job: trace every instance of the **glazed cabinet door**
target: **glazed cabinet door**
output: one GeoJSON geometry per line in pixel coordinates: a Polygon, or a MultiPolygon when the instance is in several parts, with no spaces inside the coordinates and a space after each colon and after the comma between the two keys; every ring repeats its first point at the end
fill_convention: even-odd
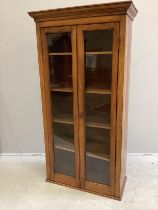
{"type": "Polygon", "coordinates": [[[79,128],[80,150],[80,161],[81,167],[80,171],[81,187],[87,190],[101,194],[114,195],[115,161],[115,140],[116,118],[116,99],[117,79],[118,49],[119,27],[117,23],[106,23],[104,24],[97,24],[81,25],[77,26],[77,35],[78,57],[78,76],[79,86],[78,90],[79,104],[79,128]]]}
{"type": "Polygon", "coordinates": [[[50,175],[50,180],[77,187],[79,186],[79,157],[78,134],[78,115],[77,82],[76,40],[76,27],[72,26],[67,26],[65,27],[52,27],[41,29],[42,48],[43,60],[43,78],[45,86],[44,87],[44,95],[46,103],[45,118],[48,124],[46,129],[45,136],[47,149],[46,153],[50,155],[47,159],[47,167],[49,171],[50,175]]]}

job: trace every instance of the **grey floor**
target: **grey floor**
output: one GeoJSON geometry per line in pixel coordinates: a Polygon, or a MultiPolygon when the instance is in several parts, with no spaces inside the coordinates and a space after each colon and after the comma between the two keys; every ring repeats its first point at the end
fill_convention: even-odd
{"type": "Polygon", "coordinates": [[[44,157],[16,157],[0,156],[0,210],[71,210],[158,210],[158,156],[154,155],[155,156],[128,156],[127,169],[128,180],[126,186],[122,202],[80,191],[57,185],[44,182],[45,176],[44,157]]]}

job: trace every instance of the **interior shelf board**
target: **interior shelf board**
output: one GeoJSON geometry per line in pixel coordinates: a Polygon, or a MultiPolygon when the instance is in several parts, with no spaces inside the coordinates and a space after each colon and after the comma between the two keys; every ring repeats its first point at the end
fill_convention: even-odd
{"type": "Polygon", "coordinates": [[[55,117],[53,121],[53,122],[60,123],[73,125],[74,124],[72,119],[71,118],[67,118],[55,117]]]}
{"type": "Polygon", "coordinates": [[[107,95],[112,94],[112,92],[113,91],[104,89],[94,88],[86,88],[85,92],[88,93],[101,94],[109,94],[107,95]]]}
{"type": "Polygon", "coordinates": [[[55,148],[67,151],[72,152],[74,152],[74,149],[62,146],[63,145],[56,145],[55,148]]]}
{"type": "MultiPolygon", "coordinates": [[[[86,88],[85,92],[87,93],[102,94],[111,95],[112,93],[112,91],[111,90],[101,89],[97,88],[99,89],[95,88],[86,88]]],[[[51,91],[58,92],[73,92],[73,91],[72,87],[53,87],[52,86],[51,91]]]]}
{"type": "MultiPolygon", "coordinates": [[[[107,155],[98,155],[91,152],[86,152],[86,154],[87,156],[99,159],[103,160],[110,161],[110,157],[107,155]]],[[[64,147],[64,145],[56,145],[55,148],[58,149],[59,149],[71,152],[75,152],[74,149],[75,148],[64,147]]]]}
{"type": "MultiPolygon", "coordinates": [[[[86,125],[88,127],[96,128],[111,129],[111,128],[110,124],[95,122],[87,122],[86,125]]],[[[58,123],[66,124],[73,125],[74,124],[73,119],[69,118],[55,117],[53,121],[53,122],[58,123]]]]}
{"type": "Polygon", "coordinates": [[[55,55],[72,55],[72,52],[52,52],[48,53],[50,56],[55,55]]]}
{"type": "Polygon", "coordinates": [[[111,129],[111,128],[110,124],[101,123],[97,122],[99,123],[95,122],[87,122],[86,125],[88,127],[98,128],[111,129]]]}
{"type": "MultiPolygon", "coordinates": [[[[99,51],[101,52],[97,51],[94,51],[90,52],[85,52],[86,55],[112,55],[112,51],[99,51]]],[[[52,52],[48,53],[50,56],[53,55],[72,55],[72,52],[52,52]]]]}
{"type": "Polygon", "coordinates": [[[90,52],[85,52],[86,55],[112,55],[112,51],[99,51],[101,52],[97,51],[94,51],[90,52]]]}
{"type": "MultiPolygon", "coordinates": [[[[96,152],[96,154],[90,151],[87,151],[86,154],[87,156],[92,157],[94,158],[103,160],[110,161],[110,156],[107,154],[97,154],[96,152]]],[[[61,143],[57,144],[56,143],[55,148],[58,149],[65,150],[66,151],[73,152],[74,154],[75,151],[73,146],[72,145],[60,144],[61,143]]]]}
{"type": "Polygon", "coordinates": [[[90,152],[86,152],[86,154],[87,156],[99,159],[103,160],[110,161],[110,157],[107,155],[98,155],[90,152]]]}
{"type": "Polygon", "coordinates": [[[72,87],[53,87],[52,86],[51,91],[60,92],[73,92],[73,91],[72,87]]]}

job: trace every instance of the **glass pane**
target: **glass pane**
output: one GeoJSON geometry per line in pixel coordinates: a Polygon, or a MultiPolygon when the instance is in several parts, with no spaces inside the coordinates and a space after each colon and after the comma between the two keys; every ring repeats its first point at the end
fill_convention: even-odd
{"type": "Polygon", "coordinates": [[[75,163],[74,140],[73,105],[73,92],[64,92],[66,88],[72,88],[72,57],[71,53],[66,54],[71,51],[71,33],[56,33],[54,34],[47,34],[47,41],[49,52],[49,70],[51,86],[52,113],[53,115],[53,128],[54,150],[54,157],[55,165],[54,167],[55,173],[58,173],[69,176],[75,176],[75,163]]]}
{"type": "Polygon", "coordinates": [[[49,52],[71,52],[71,33],[50,33],[52,34],[47,34],[47,40],[48,48],[49,52]]]}
{"type": "Polygon", "coordinates": [[[74,144],[73,135],[74,137],[73,125],[68,125],[60,123],[54,123],[53,129],[54,133],[54,142],[55,160],[55,172],[70,176],[75,176],[75,159],[74,148],[74,144]]]}
{"type": "Polygon", "coordinates": [[[85,62],[86,64],[85,81],[86,79],[85,83],[87,89],[111,89],[111,78],[112,72],[111,74],[112,68],[112,55],[86,55],[85,62]]]}
{"type": "Polygon", "coordinates": [[[108,51],[112,50],[113,31],[111,30],[96,30],[94,31],[88,31],[84,32],[84,36],[85,50],[86,52],[93,51],[108,51]]]}
{"type": "Polygon", "coordinates": [[[93,94],[86,94],[86,118],[87,122],[101,123],[106,124],[110,124],[110,120],[111,106],[111,95],[93,94]]]}
{"type": "Polygon", "coordinates": [[[86,174],[87,180],[99,183],[105,184],[109,184],[109,180],[110,180],[109,176],[110,176],[109,172],[109,168],[110,164],[109,165],[110,151],[110,130],[99,128],[91,128],[87,127],[86,130],[87,131],[86,136],[86,174]]]}
{"type": "Polygon", "coordinates": [[[86,112],[86,179],[90,181],[106,185],[110,184],[110,144],[111,122],[111,108],[112,68],[112,56],[113,34],[112,30],[98,30],[92,31],[84,32],[85,46],[85,84],[86,92],[85,96],[86,112]]]}
{"type": "Polygon", "coordinates": [[[72,88],[72,56],[70,55],[52,55],[54,56],[50,56],[49,59],[50,76],[51,86],[53,88],[64,88],[68,87],[72,88]]]}
{"type": "Polygon", "coordinates": [[[72,93],[60,92],[53,92],[52,95],[52,107],[53,117],[54,119],[58,118],[66,120],[67,119],[73,121],[73,95],[72,93]]]}

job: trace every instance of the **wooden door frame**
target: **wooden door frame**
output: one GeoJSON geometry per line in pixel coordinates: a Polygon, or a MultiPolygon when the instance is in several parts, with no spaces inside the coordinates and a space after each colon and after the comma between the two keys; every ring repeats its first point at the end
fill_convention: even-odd
{"type": "Polygon", "coordinates": [[[99,24],[79,25],[77,27],[77,38],[78,60],[78,81],[79,87],[78,87],[79,109],[79,128],[80,150],[80,174],[81,188],[101,194],[106,194],[110,196],[114,196],[115,180],[115,148],[116,142],[115,144],[116,126],[116,109],[117,87],[117,77],[118,59],[119,37],[119,23],[103,23],[99,24]],[[85,135],[86,131],[85,120],[85,77],[84,54],[84,42],[83,31],[103,30],[106,29],[113,29],[113,45],[112,74],[112,84],[111,107],[111,129],[110,152],[110,161],[111,165],[110,170],[110,185],[105,185],[92,182],[88,181],[86,181],[85,176],[85,145],[86,139],[85,135]]]}
{"type": "Polygon", "coordinates": [[[45,146],[46,153],[47,177],[47,181],[52,181],[57,182],[76,187],[80,187],[79,170],[79,153],[78,130],[78,100],[77,95],[78,97],[77,90],[77,63],[76,36],[76,26],[65,26],[61,27],[62,26],[58,27],[40,28],[41,44],[41,51],[42,55],[41,62],[42,67],[40,73],[41,71],[41,79],[42,83],[41,87],[42,93],[42,100],[44,105],[43,108],[43,120],[46,125],[44,131],[45,129],[45,140],[46,148],[45,146]],[[51,108],[51,103],[52,105],[51,98],[50,86],[49,71],[48,48],[47,44],[46,35],[48,33],[62,33],[64,32],[70,32],[71,34],[72,52],[72,75],[73,81],[72,79],[73,85],[73,105],[74,127],[74,136],[75,158],[75,177],[72,177],[64,175],[57,173],[55,173],[54,168],[55,167],[54,160],[54,150],[53,127],[53,114],[51,108]]]}

